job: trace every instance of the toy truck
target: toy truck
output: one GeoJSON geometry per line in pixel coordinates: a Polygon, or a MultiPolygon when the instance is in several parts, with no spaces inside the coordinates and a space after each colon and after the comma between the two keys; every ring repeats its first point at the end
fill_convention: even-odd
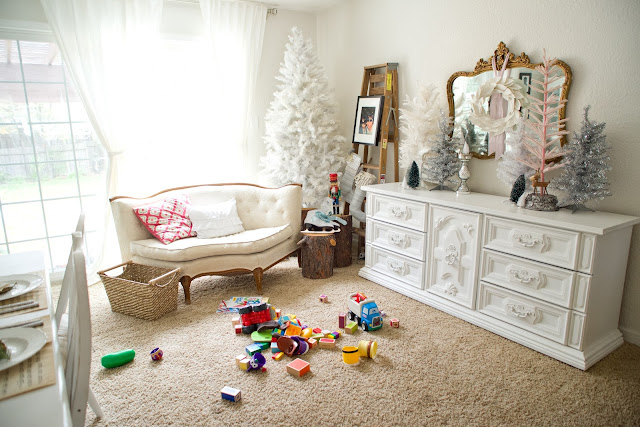
{"type": "Polygon", "coordinates": [[[360,293],[356,293],[351,295],[348,303],[349,317],[351,321],[355,320],[364,331],[374,331],[383,327],[382,319],[377,305],[373,299],[368,298],[364,295],[360,293]]]}

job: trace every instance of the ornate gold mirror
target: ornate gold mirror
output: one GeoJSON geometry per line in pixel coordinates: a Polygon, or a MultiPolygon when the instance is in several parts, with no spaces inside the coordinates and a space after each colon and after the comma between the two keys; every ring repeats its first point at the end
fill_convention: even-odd
{"type": "MultiPolygon", "coordinates": [[[[535,69],[539,64],[530,62],[529,57],[523,52],[517,57],[510,51],[504,43],[500,42],[493,55],[486,60],[481,59],[477,62],[474,71],[462,71],[454,73],[447,82],[447,95],[449,106],[449,112],[454,124],[454,133],[461,134],[462,127],[471,134],[468,139],[470,150],[474,157],[482,159],[493,158],[494,154],[489,154],[489,133],[470,122],[471,106],[473,96],[484,83],[495,76],[491,58],[495,58],[496,68],[502,69],[505,59],[507,59],[506,69],[512,78],[521,80],[527,87],[528,94],[534,96],[542,96],[528,86],[533,79],[542,80],[542,75],[535,69]]],[[[560,78],[554,82],[552,89],[556,91],[561,100],[567,100],[572,78],[570,66],[557,59],[554,73],[560,78]]],[[[563,107],[558,110],[557,116],[552,120],[561,120],[565,118],[566,102],[563,107]]],[[[560,143],[564,145],[567,137],[562,136],[560,143]]]]}

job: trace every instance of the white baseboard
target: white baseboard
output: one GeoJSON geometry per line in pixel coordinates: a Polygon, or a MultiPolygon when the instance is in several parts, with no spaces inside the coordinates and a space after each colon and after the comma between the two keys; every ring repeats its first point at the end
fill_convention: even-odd
{"type": "Polygon", "coordinates": [[[640,346],[640,332],[635,331],[628,328],[620,328],[621,333],[622,332],[624,340],[625,341],[635,345],[640,346]]]}

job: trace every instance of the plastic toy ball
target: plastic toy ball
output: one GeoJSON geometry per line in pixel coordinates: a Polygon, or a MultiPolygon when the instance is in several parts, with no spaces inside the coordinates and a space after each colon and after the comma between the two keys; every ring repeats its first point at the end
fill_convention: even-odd
{"type": "Polygon", "coordinates": [[[155,361],[158,361],[162,359],[163,355],[163,351],[159,348],[154,348],[150,353],[151,359],[155,361]]]}

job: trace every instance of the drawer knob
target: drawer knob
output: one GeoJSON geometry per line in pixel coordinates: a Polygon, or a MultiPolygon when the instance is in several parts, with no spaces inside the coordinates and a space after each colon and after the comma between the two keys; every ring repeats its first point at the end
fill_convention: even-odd
{"type": "Polygon", "coordinates": [[[399,275],[405,275],[406,273],[406,266],[404,262],[388,258],[386,262],[387,266],[388,269],[395,273],[399,275]]]}
{"type": "Polygon", "coordinates": [[[536,237],[529,233],[514,233],[513,238],[516,243],[522,246],[527,248],[531,248],[539,244],[543,244],[543,239],[540,237],[536,237]]]}
{"type": "Polygon", "coordinates": [[[393,216],[397,218],[401,218],[406,220],[408,217],[408,210],[406,206],[390,205],[388,209],[389,213],[393,216]]]}
{"type": "Polygon", "coordinates": [[[389,243],[402,248],[406,248],[408,242],[405,234],[394,232],[389,231],[387,234],[387,239],[389,243]]]}
{"type": "Polygon", "coordinates": [[[507,300],[505,304],[505,310],[508,315],[524,320],[532,324],[536,322],[537,316],[536,309],[533,307],[529,307],[524,304],[514,301],[507,300]]]}

